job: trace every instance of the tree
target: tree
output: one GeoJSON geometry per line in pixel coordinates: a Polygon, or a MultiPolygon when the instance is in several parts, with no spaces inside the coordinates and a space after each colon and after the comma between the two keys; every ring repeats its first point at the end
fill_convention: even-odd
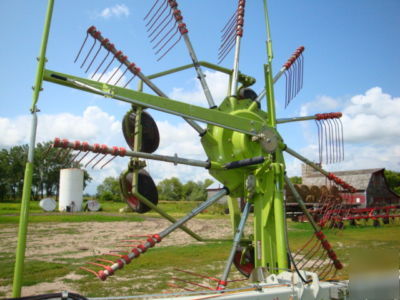
{"type": "Polygon", "coordinates": [[[290,181],[294,184],[302,184],[302,177],[296,176],[292,176],[294,177],[290,177],[290,181]]]}
{"type": "Polygon", "coordinates": [[[98,186],[97,189],[97,196],[100,201],[122,201],[122,199],[120,193],[119,179],[117,178],[112,177],[108,177],[104,179],[103,183],[98,186]]]}
{"type": "Polygon", "coordinates": [[[213,181],[209,179],[204,180],[204,182],[200,181],[196,182],[192,181],[189,181],[184,184],[182,184],[178,178],[174,177],[161,181],[157,186],[160,199],[167,200],[172,200],[177,201],[181,200],[192,201],[204,201],[207,197],[207,193],[206,188],[211,185],[213,181]]]}
{"type": "MultiPolygon", "coordinates": [[[[80,168],[81,164],[72,161],[74,155],[67,150],[55,149],[50,148],[52,142],[38,143],[35,149],[34,156],[34,169],[32,181],[32,195],[33,199],[37,199],[58,194],[59,188],[59,179],[60,169],[69,167],[80,168]]],[[[0,152],[0,201],[11,200],[19,200],[22,195],[26,158],[28,151],[28,145],[16,146],[9,149],[2,149],[0,152]]],[[[84,186],[91,181],[90,175],[84,170],[84,186]]]]}
{"type": "Polygon", "coordinates": [[[384,173],[386,179],[390,189],[396,193],[396,194],[400,195],[400,172],[397,172],[389,170],[385,170],[384,173]]]}
{"type": "Polygon", "coordinates": [[[171,178],[162,180],[157,186],[158,191],[160,199],[165,200],[180,201],[183,197],[183,188],[182,184],[178,178],[174,177],[171,178]]]}

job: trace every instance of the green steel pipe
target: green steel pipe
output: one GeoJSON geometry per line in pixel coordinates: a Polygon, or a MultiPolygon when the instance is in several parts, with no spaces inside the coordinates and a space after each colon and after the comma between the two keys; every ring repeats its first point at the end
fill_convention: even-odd
{"type": "MultiPolygon", "coordinates": [[[[193,68],[193,64],[189,64],[185,65],[167,70],[147,76],[147,78],[152,79],[158,78],[188,69],[193,68]]],[[[199,64],[200,65],[213,70],[230,75],[231,76],[233,72],[233,70],[216,65],[208,62],[202,61],[200,61],[199,64]]],[[[238,81],[243,84],[247,83],[249,78],[251,78],[253,83],[254,81],[255,83],[255,79],[249,76],[239,73],[239,77],[238,81]]]]}
{"type": "Polygon", "coordinates": [[[256,135],[265,126],[264,122],[257,121],[234,115],[229,114],[215,109],[210,109],[197,106],[158,96],[152,95],[102,83],[95,81],[49,70],[45,70],[44,76],[44,80],[67,86],[71,88],[79,89],[119,100],[132,104],[150,108],[172,114],[184,117],[214,125],[251,135],[256,135]]]}
{"type": "Polygon", "coordinates": [[[296,201],[299,205],[301,209],[306,216],[313,228],[315,232],[317,232],[321,231],[321,230],[320,226],[316,223],[314,219],[306,207],[300,195],[297,191],[287,175],[285,175],[285,181],[292,193],[296,201]]]}
{"type": "Polygon", "coordinates": [[[29,205],[31,194],[31,190],[33,171],[34,153],[37,125],[37,109],[36,105],[38,101],[40,92],[42,88],[44,70],[44,66],[46,62],[46,52],[54,4],[54,0],[49,0],[48,3],[43,34],[38,62],[33,95],[33,99],[31,109],[32,117],[31,134],[27,161],[25,169],[23,190],[19,223],[18,239],[16,253],[16,259],[14,268],[13,289],[12,296],[16,298],[21,296],[22,279],[24,268],[24,264],[29,211],[29,205]]]}
{"type": "Polygon", "coordinates": [[[27,229],[29,213],[29,204],[31,193],[31,189],[33,170],[33,162],[27,162],[25,167],[24,182],[21,207],[20,212],[19,226],[17,247],[16,254],[16,258],[14,267],[13,290],[13,297],[16,298],[21,296],[22,278],[23,273],[24,269],[24,263],[26,244],[27,233],[27,229]]]}
{"type": "Polygon", "coordinates": [[[54,4],[54,0],[48,0],[48,4],[44,28],[41,45],[40,52],[38,59],[37,71],[35,81],[33,96],[33,102],[31,107],[31,111],[34,111],[36,105],[38,101],[40,91],[41,91],[42,87],[44,68],[46,61],[46,52],[51,22],[52,15],[54,4]]]}
{"type": "MultiPolygon", "coordinates": [[[[137,192],[136,192],[132,194],[134,195],[132,196],[136,197],[143,203],[158,213],[163,217],[172,223],[176,223],[178,221],[177,220],[161,209],[159,207],[155,205],[149,200],[148,199],[137,192]]],[[[181,225],[178,227],[198,241],[204,241],[203,238],[198,235],[185,226],[181,225]]]]}

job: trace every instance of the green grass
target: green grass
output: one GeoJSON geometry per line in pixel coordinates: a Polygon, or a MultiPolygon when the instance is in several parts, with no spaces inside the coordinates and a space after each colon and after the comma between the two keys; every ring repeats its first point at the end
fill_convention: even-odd
{"type": "MultiPolygon", "coordinates": [[[[29,222],[35,223],[44,222],[96,222],[131,221],[142,221],[143,219],[141,214],[133,213],[119,213],[119,209],[126,207],[126,203],[109,201],[101,203],[102,211],[98,212],[65,213],[61,213],[57,211],[51,212],[43,212],[37,201],[30,201],[30,213],[29,222]]],[[[160,201],[158,206],[172,216],[176,218],[181,217],[191,210],[198,206],[201,202],[191,201],[160,201]]],[[[0,224],[15,224],[19,222],[19,217],[20,203],[0,203],[0,224]]],[[[221,205],[214,205],[203,213],[199,214],[201,218],[214,218],[224,216],[224,212],[225,206],[221,205]]],[[[151,211],[144,216],[161,217],[157,212],[151,211]]]]}
{"type": "MultiPolygon", "coordinates": [[[[189,277],[173,270],[174,267],[216,277],[220,276],[231,246],[231,242],[213,242],[183,246],[155,247],[131,262],[131,264],[103,283],[90,274],[78,269],[81,266],[85,264],[87,258],[76,259],[60,257],[56,262],[42,262],[40,255],[32,259],[26,259],[24,285],[32,285],[42,282],[51,282],[57,280],[61,280],[71,286],[73,291],[78,291],[86,296],[124,295],[146,293],[154,293],[170,289],[167,282],[173,282],[170,277],[175,276],[198,282],[203,281],[198,279],[189,277]],[[72,278],[68,279],[62,278],[73,271],[82,277],[77,280],[72,278]]],[[[347,226],[345,230],[323,230],[340,258],[345,265],[349,264],[350,252],[355,249],[379,247],[386,249],[400,249],[400,225],[392,224],[379,227],[361,225],[357,227],[347,226]]],[[[299,247],[311,236],[312,232],[309,224],[288,222],[290,243],[293,252],[299,247]]],[[[9,253],[0,253],[0,285],[10,285],[13,272],[13,255],[9,253]]],[[[338,275],[345,279],[348,275],[346,269],[338,275]]],[[[213,287],[216,283],[210,282],[213,287]]]]}
{"type": "MultiPolygon", "coordinates": [[[[139,222],[144,220],[143,218],[137,215],[126,214],[116,215],[97,213],[50,213],[52,214],[40,215],[29,215],[29,223],[54,222],[109,222],[122,221],[139,222]]],[[[19,216],[6,216],[2,215],[4,216],[0,216],[0,224],[15,224],[19,222],[19,216]]]]}

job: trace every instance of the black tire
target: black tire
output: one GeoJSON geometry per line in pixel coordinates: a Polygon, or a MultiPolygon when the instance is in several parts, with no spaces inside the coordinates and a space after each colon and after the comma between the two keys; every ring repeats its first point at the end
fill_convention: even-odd
{"type": "MultiPolygon", "coordinates": [[[[133,173],[129,172],[126,176],[120,176],[120,182],[121,190],[127,204],[136,212],[142,214],[147,212],[152,209],[140,201],[140,200],[133,196],[131,192],[132,186],[132,179],[133,173]]],[[[155,205],[159,204],[158,203],[158,192],[155,184],[153,180],[149,174],[143,169],[140,169],[138,176],[138,189],[139,193],[150,201],[155,205]]]]}
{"type": "MultiPolygon", "coordinates": [[[[158,128],[156,123],[152,117],[146,111],[142,111],[141,117],[142,133],[142,143],[140,151],[148,153],[152,153],[158,149],[160,138],[158,128]]],[[[134,151],[134,137],[135,125],[136,113],[130,110],[124,117],[122,123],[122,129],[124,137],[129,147],[134,151]]]]}

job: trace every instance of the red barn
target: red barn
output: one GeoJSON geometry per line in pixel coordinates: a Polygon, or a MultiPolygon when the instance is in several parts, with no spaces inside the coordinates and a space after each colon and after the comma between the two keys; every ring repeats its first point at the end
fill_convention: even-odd
{"type": "MultiPolygon", "coordinates": [[[[345,193],[341,193],[342,197],[347,204],[354,204],[361,208],[370,207],[392,205],[400,205],[400,196],[393,192],[388,185],[384,173],[384,167],[379,169],[369,169],[333,172],[339,177],[357,189],[357,192],[353,194],[345,193]]],[[[302,183],[309,186],[315,185],[320,186],[324,185],[329,186],[329,180],[327,180],[325,176],[307,166],[303,165],[302,168],[302,183]]]]}

